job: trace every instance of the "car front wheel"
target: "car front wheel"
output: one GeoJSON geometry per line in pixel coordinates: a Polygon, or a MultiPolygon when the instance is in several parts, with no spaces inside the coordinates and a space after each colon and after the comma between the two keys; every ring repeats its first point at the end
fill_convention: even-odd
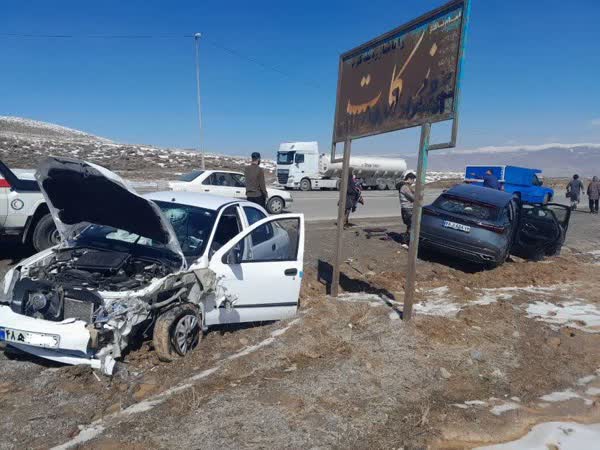
{"type": "Polygon", "coordinates": [[[196,348],[202,337],[202,332],[197,308],[189,304],[183,304],[175,307],[161,314],[156,321],[153,336],[153,343],[159,359],[165,362],[171,362],[181,357],[185,356],[196,348]]]}
{"type": "Polygon", "coordinates": [[[280,197],[273,197],[268,200],[266,207],[267,211],[271,214],[279,214],[283,211],[285,204],[284,200],[280,197]]]}
{"type": "Polygon", "coordinates": [[[39,220],[35,226],[32,237],[32,244],[36,251],[40,252],[44,250],[60,243],[60,236],[53,219],[50,214],[47,214],[39,220]]]}

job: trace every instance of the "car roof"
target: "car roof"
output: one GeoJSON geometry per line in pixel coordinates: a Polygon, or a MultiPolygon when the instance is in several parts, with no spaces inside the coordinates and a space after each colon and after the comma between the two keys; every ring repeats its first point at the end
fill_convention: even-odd
{"type": "Polygon", "coordinates": [[[171,202],[217,211],[222,207],[229,204],[236,203],[242,204],[242,206],[248,205],[256,207],[257,205],[245,200],[221,196],[194,192],[180,191],[162,191],[160,192],[154,192],[143,195],[145,198],[156,201],[171,202]]]}
{"type": "Polygon", "coordinates": [[[444,194],[479,202],[498,207],[503,207],[510,202],[513,197],[512,194],[502,191],[477,185],[465,184],[459,184],[446,191],[444,194]]]}
{"type": "Polygon", "coordinates": [[[238,171],[227,170],[213,169],[208,169],[210,170],[205,170],[204,173],[214,173],[212,172],[227,173],[243,175],[243,173],[238,171]]]}

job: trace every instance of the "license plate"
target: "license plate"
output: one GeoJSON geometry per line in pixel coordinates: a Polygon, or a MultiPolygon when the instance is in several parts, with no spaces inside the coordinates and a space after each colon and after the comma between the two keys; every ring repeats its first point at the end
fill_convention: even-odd
{"type": "Polygon", "coordinates": [[[6,328],[0,328],[0,341],[9,342],[46,348],[58,348],[60,340],[59,336],[55,335],[17,330],[6,328]]]}
{"type": "Polygon", "coordinates": [[[471,227],[466,225],[461,224],[449,221],[444,221],[443,225],[444,227],[453,229],[467,233],[471,232],[471,227]]]}

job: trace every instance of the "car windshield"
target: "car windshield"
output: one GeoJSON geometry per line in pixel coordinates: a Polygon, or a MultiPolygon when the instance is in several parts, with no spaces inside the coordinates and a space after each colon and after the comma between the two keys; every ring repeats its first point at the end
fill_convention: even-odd
{"type": "MultiPolygon", "coordinates": [[[[155,201],[171,224],[184,255],[189,262],[195,260],[203,254],[215,222],[216,215],[215,211],[197,207],[169,202],[155,201]]],[[[77,246],[91,246],[122,251],[140,251],[147,254],[152,253],[157,257],[165,257],[168,253],[167,259],[173,259],[173,253],[163,244],[153,240],[127,231],[108,226],[92,224],[83,229],[76,238],[77,246]]]]}
{"type": "Polygon", "coordinates": [[[174,230],[184,255],[188,261],[196,259],[201,256],[204,252],[216,219],[216,212],[212,210],[169,202],[155,201],[165,216],[169,221],[174,230]]]}
{"type": "Polygon", "coordinates": [[[480,220],[495,220],[498,216],[498,211],[495,207],[474,202],[464,199],[443,195],[434,202],[434,206],[444,211],[480,220]]]}
{"type": "Polygon", "coordinates": [[[181,175],[178,179],[180,181],[190,182],[194,180],[203,173],[205,172],[201,170],[193,170],[193,171],[186,174],[181,175]]]}
{"type": "Polygon", "coordinates": [[[103,225],[93,224],[89,224],[83,228],[75,238],[74,241],[77,247],[91,247],[132,253],[160,260],[169,263],[175,268],[181,264],[181,257],[169,249],[166,245],[148,238],[117,228],[103,225]]]}
{"type": "Polygon", "coordinates": [[[287,152],[278,152],[277,159],[277,163],[280,164],[285,165],[289,165],[293,163],[294,161],[294,156],[296,152],[294,151],[291,151],[287,152]]]}

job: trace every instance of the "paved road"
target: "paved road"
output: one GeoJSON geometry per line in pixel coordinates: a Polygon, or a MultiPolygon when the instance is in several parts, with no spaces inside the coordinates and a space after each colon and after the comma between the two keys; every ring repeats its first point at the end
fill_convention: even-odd
{"type": "MultiPolygon", "coordinates": [[[[320,192],[315,190],[314,192],[293,192],[292,194],[294,201],[291,206],[290,212],[297,212],[304,213],[307,221],[315,221],[337,219],[337,205],[339,198],[339,192],[327,191],[320,192]]],[[[367,191],[362,193],[365,200],[365,205],[360,205],[355,213],[350,217],[354,219],[361,218],[373,218],[399,216],[400,214],[399,201],[397,191],[367,191]]],[[[442,189],[426,189],[425,194],[425,204],[429,204],[441,193],[442,189]]]]}

